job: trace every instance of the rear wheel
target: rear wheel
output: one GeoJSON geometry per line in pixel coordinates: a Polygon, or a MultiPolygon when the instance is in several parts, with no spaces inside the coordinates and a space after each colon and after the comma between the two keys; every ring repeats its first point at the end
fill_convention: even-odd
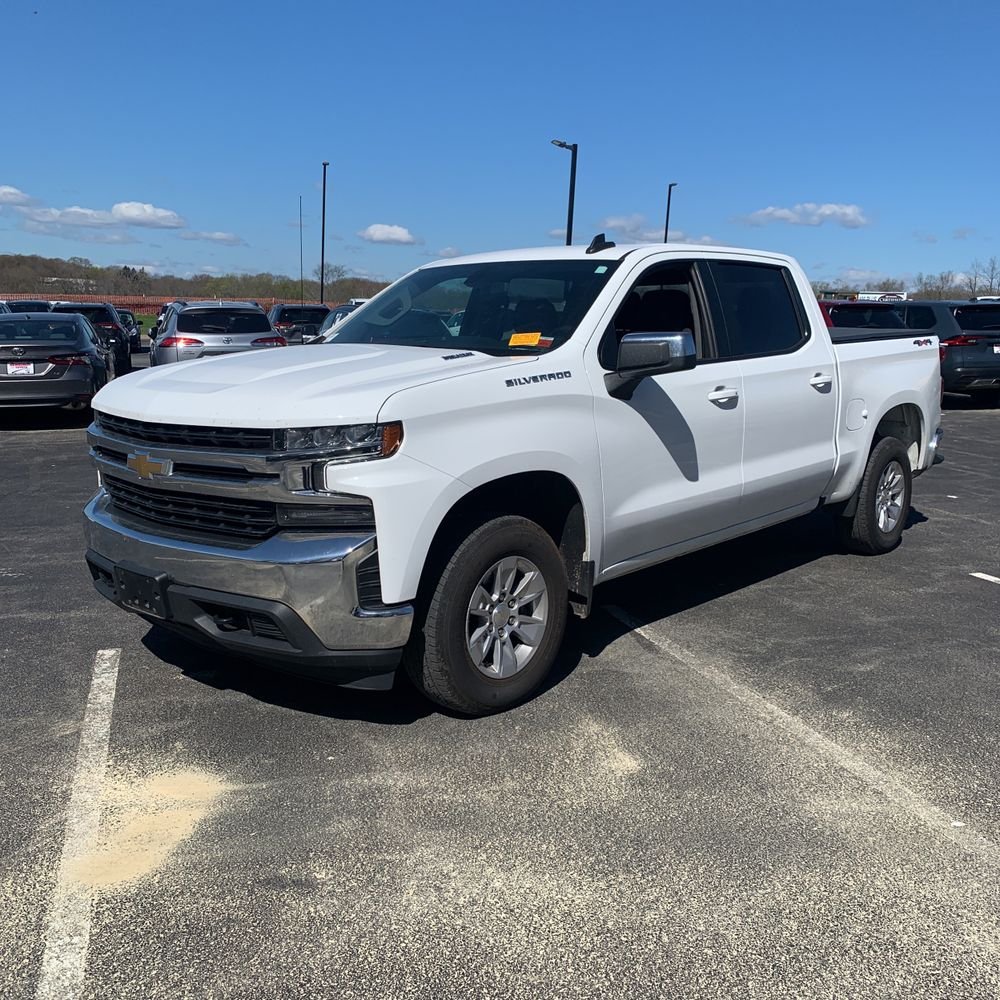
{"type": "Polygon", "coordinates": [[[908,453],[902,442],[895,438],[884,438],[877,443],[870,454],[858,491],[858,502],[853,516],[839,518],[841,539],[847,548],[854,553],[873,555],[886,553],[898,545],[909,514],[912,488],[912,475],[908,453]]]}
{"type": "Polygon", "coordinates": [[[568,604],[568,588],[564,563],[551,537],[535,523],[522,517],[503,516],[478,527],[458,545],[432,589],[420,628],[407,652],[407,669],[412,679],[428,697],[442,705],[470,715],[480,715],[502,710],[524,699],[540,685],[551,668],[565,632],[568,604]]]}

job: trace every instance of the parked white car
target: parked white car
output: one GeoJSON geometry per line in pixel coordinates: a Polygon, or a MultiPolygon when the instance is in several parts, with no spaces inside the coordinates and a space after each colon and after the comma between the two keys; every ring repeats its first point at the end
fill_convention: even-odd
{"type": "Polygon", "coordinates": [[[520,250],[431,263],[405,276],[345,320],[332,343],[177,364],[133,375],[100,390],[89,438],[102,486],[86,509],[88,563],[100,593],[151,622],[236,652],[357,687],[387,687],[401,659],[429,698],[470,715],[498,710],[528,696],[543,681],[561,644],[569,611],[588,615],[595,584],[829,506],[852,550],[881,553],[897,545],[909,514],[911,477],[931,466],[941,437],[937,338],[896,331],[834,345],[805,274],[793,259],[779,254],[705,246],[615,246],[598,237],[591,246],[520,250]],[[438,313],[465,310],[459,331],[449,330],[438,313]]]}

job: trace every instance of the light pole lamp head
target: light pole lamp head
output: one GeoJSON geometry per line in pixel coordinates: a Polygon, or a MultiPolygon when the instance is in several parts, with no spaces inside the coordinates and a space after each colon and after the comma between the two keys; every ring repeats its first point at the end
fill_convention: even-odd
{"type": "Polygon", "coordinates": [[[550,141],[555,146],[566,149],[571,150],[575,144],[571,144],[559,139],[554,139],[550,141]]]}

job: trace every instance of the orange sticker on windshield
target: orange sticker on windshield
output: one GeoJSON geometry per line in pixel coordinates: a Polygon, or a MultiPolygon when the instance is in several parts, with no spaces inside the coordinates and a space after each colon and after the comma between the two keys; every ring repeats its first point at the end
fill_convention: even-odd
{"type": "Polygon", "coordinates": [[[538,346],[541,336],[541,332],[525,332],[521,333],[513,333],[510,338],[509,342],[509,346],[538,346]]]}

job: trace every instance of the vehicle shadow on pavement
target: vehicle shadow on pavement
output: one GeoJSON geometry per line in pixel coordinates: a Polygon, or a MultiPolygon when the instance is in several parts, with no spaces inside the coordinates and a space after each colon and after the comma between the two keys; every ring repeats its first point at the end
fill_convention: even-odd
{"type": "MultiPolygon", "coordinates": [[[[831,557],[855,560],[866,558],[847,554],[838,541],[828,511],[818,511],[807,516],[688,555],[611,582],[598,588],[595,594],[597,607],[618,606],[643,621],[661,620],[778,576],[812,562],[831,557]]],[[[912,506],[904,531],[927,522],[930,518],[912,506]]],[[[588,654],[595,655],[601,650],[593,649],[588,654]]]]}
{"type": "MultiPolygon", "coordinates": [[[[631,631],[627,624],[604,609],[615,605],[640,622],[659,621],[826,557],[862,558],[844,555],[826,512],[820,512],[662,564],[604,585],[596,589],[594,610],[586,622],[570,617],[566,636],[549,676],[533,698],[565,683],[584,659],[596,659],[614,642],[631,631]]],[[[402,667],[390,692],[355,691],[264,668],[252,661],[206,649],[162,629],[151,628],[141,641],[154,656],[176,667],[193,680],[219,690],[237,691],[262,702],[308,714],[391,726],[408,725],[435,713],[460,718],[461,715],[430,702],[412,685],[402,667]]],[[[911,509],[905,530],[930,520],[916,508],[911,509]]]]}
{"type": "Polygon", "coordinates": [[[942,399],[942,409],[946,411],[951,410],[963,410],[967,411],[984,410],[997,410],[998,406],[995,402],[987,398],[945,393],[942,399]]]}
{"type": "Polygon", "coordinates": [[[92,417],[90,409],[73,411],[44,407],[0,409],[0,432],[77,429],[85,428],[91,423],[92,417]]]}
{"type": "Polygon", "coordinates": [[[398,673],[393,691],[358,691],[339,687],[317,680],[268,669],[250,660],[206,649],[155,626],[142,639],[143,645],[160,660],[177,667],[191,679],[221,691],[230,690],[242,693],[258,701],[299,712],[333,718],[365,721],[381,725],[407,725],[435,712],[437,708],[425,699],[411,686],[402,668],[398,673]]]}

